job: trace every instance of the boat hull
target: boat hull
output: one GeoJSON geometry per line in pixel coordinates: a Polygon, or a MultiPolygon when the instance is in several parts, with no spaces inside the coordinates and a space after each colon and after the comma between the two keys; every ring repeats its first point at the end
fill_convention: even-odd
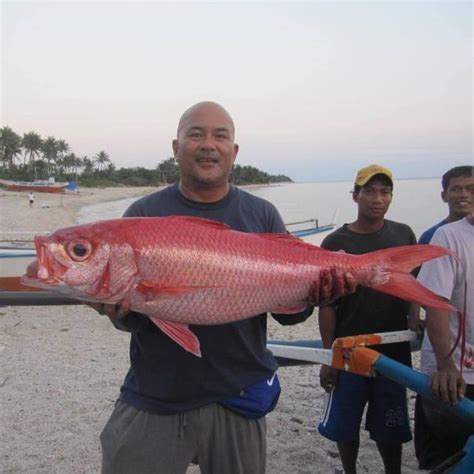
{"type": "Polygon", "coordinates": [[[37,185],[31,184],[33,185],[25,184],[11,184],[7,186],[7,190],[12,191],[21,191],[51,193],[58,193],[63,192],[65,186],[53,185],[37,185]]]}

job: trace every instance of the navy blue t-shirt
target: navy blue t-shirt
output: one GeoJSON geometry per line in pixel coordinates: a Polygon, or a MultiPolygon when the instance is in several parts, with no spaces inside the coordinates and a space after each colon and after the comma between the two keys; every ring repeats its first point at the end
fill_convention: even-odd
{"type": "MultiPolygon", "coordinates": [[[[177,413],[195,408],[239,394],[246,387],[265,378],[270,378],[277,368],[277,364],[272,354],[266,347],[267,318],[265,314],[233,323],[214,326],[202,326],[190,325],[191,330],[199,340],[203,357],[199,358],[186,351],[167,336],[146,316],[136,313],[131,313],[119,321],[114,321],[116,328],[131,332],[130,353],[131,366],[122,385],[120,398],[123,402],[150,413],[177,413]]],[[[232,185],[227,196],[215,203],[198,203],[184,198],[176,183],[162,190],[134,202],[126,212],[124,217],[162,217],[172,215],[194,216],[215,220],[229,225],[232,229],[247,232],[286,232],[282,219],[272,204],[232,185]]],[[[312,312],[312,307],[301,313],[294,315],[274,315],[281,324],[294,324],[305,320],[312,312]]]]}

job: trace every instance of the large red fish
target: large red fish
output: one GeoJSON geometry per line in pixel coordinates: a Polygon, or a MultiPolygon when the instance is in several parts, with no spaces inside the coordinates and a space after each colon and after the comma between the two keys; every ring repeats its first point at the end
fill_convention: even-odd
{"type": "Polygon", "coordinates": [[[55,290],[66,296],[90,302],[116,303],[126,299],[132,310],[148,315],[159,328],[188,351],[200,356],[198,340],[188,328],[189,324],[210,325],[227,323],[270,311],[276,313],[300,312],[307,304],[309,295],[313,294],[322,270],[336,268],[351,272],[359,284],[426,306],[452,310],[449,304],[422,286],[408,272],[425,261],[448,254],[445,248],[427,245],[397,247],[358,256],[324,250],[285,234],[251,234],[231,230],[221,223],[190,217],[164,217],[160,218],[129,218],[104,221],[61,229],[46,237],[35,237],[37,262],[21,280],[26,285],[55,290]]]}

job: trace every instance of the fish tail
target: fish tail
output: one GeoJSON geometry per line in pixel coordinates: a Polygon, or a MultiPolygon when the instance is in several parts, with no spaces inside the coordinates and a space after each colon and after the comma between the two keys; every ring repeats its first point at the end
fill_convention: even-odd
{"type": "Polygon", "coordinates": [[[455,255],[450,250],[444,247],[432,245],[410,245],[381,250],[373,253],[373,257],[381,260],[384,271],[388,276],[388,280],[383,283],[374,282],[370,287],[375,290],[383,292],[402,299],[428,307],[451,311],[458,311],[445,300],[423,286],[408,272],[429,260],[443,256],[450,255],[455,255]]]}
{"type": "Polygon", "coordinates": [[[408,272],[419,266],[426,261],[443,256],[450,255],[457,257],[453,252],[445,247],[428,244],[426,245],[414,245],[402,246],[379,250],[371,253],[371,256],[377,259],[389,260],[395,271],[404,272],[408,272]]]}

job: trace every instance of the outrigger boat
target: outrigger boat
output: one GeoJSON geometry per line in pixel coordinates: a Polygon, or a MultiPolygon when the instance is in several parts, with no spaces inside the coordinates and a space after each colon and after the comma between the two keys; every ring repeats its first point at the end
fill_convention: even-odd
{"type": "Polygon", "coordinates": [[[469,474],[474,473],[474,402],[466,398],[459,401],[454,405],[443,404],[433,396],[430,389],[428,376],[383,355],[366,346],[406,341],[410,342],[413,350],[417,345],[417,335],[411,330],[372,334],[338,338],[334,342],[331,349],[323,349],[321,340],[285,341],[269,341],[267,346],[274,354],[280,366],[288,366],[312,364],[323,364],[368,377],[374,377],[380,374],[440,404],[441,407],[472,426],[472,434],[468,439],[463,449],[437,467],[432,473],[469,474]]]}
{"type": "Polygon", "coordinates": [[[288,229],[291,235],[298,237],[308,243],[315,245],[320,245],[325,236],[331,231],[335,229],[338,212],[336,209],[330,224],[320,225],[317,218],[307,220],[285,223],[285,225],[288,229]]]}

